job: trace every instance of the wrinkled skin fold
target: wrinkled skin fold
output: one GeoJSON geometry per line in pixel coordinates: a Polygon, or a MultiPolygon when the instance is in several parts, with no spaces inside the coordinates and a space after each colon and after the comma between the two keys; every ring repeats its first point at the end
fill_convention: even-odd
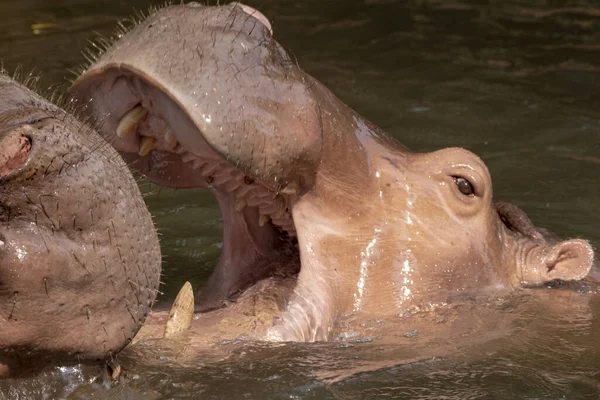
{"type": "Polygon", "coordinates": [[[429,153],[411,152],[339,100],[332,92],[299,68],[275,40],[268,20],[254,10],[235,3],[216,8],[192,3],[167,7],[149,16],[102,54],[74,83],[70,93],[82,114],[98,122],[99,132],[118,149],[129,164],[155,182],[172,187],[206,187],[217,196],[224,219],[224,250],[211,278],[197,294],[197,310],[206,310],[225,299],[232,299],[266,277],[282,276],[295,279],[293,292],[280,303],[284,313],[260,328],[250,328],[244,333],[260,339],[310,341],[330,339],[342,329],[357,328],[366,319],[401,316],[459,301],[462,296],[503,294],[526,287],[540,287],[555,281],[584,280],[594,265],[594,252],[587,241],[579,239],[562,241],[534,226],[524,212],[509,203],[493,203],[491,177],[483,161],[465,149],[451,148],[429,153]]]}
{"type": "Polygon", "coordinates": [[[15,376],[42,368],[47,364],[94,363],[111,358],[130,342],[143,323],[156,296],[160,276],[161,258],[156,232],[135,181],[119,155],[91,128],[7,76],[0,74],[0,376],[15,376]]]}

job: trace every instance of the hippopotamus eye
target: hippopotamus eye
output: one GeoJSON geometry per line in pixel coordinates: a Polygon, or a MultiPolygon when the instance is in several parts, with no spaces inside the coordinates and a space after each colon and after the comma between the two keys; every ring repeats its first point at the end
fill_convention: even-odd
{"type": "Polygon", "coordinates": [[[458,189],[463,195],[468,196],[474,196],[474,189],[472,185],[467,179],[460,177],[454,176],[453,179],[458,189]]]}

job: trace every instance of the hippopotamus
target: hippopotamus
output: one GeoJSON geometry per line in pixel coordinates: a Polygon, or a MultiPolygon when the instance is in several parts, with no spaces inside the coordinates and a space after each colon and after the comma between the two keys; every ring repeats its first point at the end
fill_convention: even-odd
{"type": "Polygon", "coordinates": [[[118,40],[97,57],[74,82],[69,93],[80,115],[91,121],[132,168],[158,184],[176,188],[208,188],[218,199],[224,223],[223,252],[207,284],[196,292],[194,324],[212,324],[221,306],[235,310],[237,298],[260,298],[259,285],[269,286],[277,294],[262,312],[227,314],[230,325],[241,326],[247,336],[270,341],[324,341],[374,319],[397,318],[455,303],[471,295],[493,297],[564,282],[581,280],[591,273],[595,260],[593,249],[585,239],[561,240],[546,230],[537,228],[521,209],[508,203],[494,202],[491,176],[483,160],[464,148],[448,148],[428,153],[412,152],[341,101],[319,81],[303,71],[275,39],[269,20],[256,10],[238,3],[214,7],[191,3],[161,8],[127,32],[119,32],[118,40]],[[254,321],[236,325],[230,318],[254,321]]]}
{"type": "Polygon", "coordinates": [[[135,180],[116,151],[89,126],[4,74],[0,74],[0,293],[0,377],[32,373],[48,364],[93,363],[110,359],[131,341],[142,325],[156,297],[161,267],[161,254],[156,232],[135,180]]]}

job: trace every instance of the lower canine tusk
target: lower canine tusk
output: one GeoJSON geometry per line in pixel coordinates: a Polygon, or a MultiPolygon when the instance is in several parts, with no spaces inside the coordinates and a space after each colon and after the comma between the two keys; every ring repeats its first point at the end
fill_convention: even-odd
{"type": "Polygon", "coordinates": [[[268,215],[260,215],[259,220],[259,226],[262,227],[267,224],[270,220],[270,216],[268,215]]]}
{"type": "Polygon", "coordinates": [[[152,137],[143,136],[140,141],[140,145],[138,153],[139,156],[146,156],[154,147],[155,142],[156,144],[156,138],[152,137]]]}
{"type": "Polygon", "coordinates": [[[189,327],[193,318],[194,308],[194,298],[192,286],[189,282],[186,282],[180,290],[171,308],[164,332],[164,338],[171,338],[189,327]]]}

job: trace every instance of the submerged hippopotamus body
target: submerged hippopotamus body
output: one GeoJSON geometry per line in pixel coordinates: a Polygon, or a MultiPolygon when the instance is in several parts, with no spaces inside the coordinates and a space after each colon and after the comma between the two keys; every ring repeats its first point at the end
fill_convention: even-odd
{"type": "Polygon", "coordinates": [[[145,320],[157,293],[161,264],[161,256],[156,233],[135,181],[116,152],[91,128],[7,76],[0,75],[0,378],[41,368],[45,365],[87,362],[109,359],[131,341],[145,320]]]}
{"type": "MultiPolygon", "coordinates": [[[[356,327],[368,319],[402,316],[451,303],[473,294],[494,296],[526,287],[539,287],[556,280],[569,281],[586,278],[594,263],[594,251],[584,239],[561,241],[534,226],[523,211],[510,204],[492,202],[492,179],[483,161],[466,149],[450,148],[424,154],[411,152],[340,101],[334,94],[307,73],[303,72],[275,40],[268,20],[254,9],[235,3],[217,8],[193,3],[166,7],[147,17],[102,54],[74,83],[70,92],[84,115],[97,122],[100,133],[119,150],[129,164],[155,182],[172,187],[204,187],[215,193],[224,219],[223,253],[209,282],[196,295],[196,311],[205,311],[243,291],[256,297],[258,284],[279,288],[269,310],[243,316],[261,322],[245,324],[245,334],[259,339],[304,341],[329,340],[342,329],[356,327]]],[[[197,316],[198,324],[212,322],[209,311],[197,316]]]]}

